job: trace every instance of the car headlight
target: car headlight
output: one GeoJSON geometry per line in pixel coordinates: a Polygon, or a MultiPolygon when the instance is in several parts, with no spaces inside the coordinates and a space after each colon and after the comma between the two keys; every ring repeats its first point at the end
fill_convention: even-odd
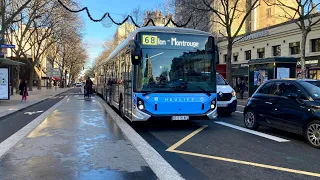
{"type": "Polygon", "coordinates": [[[231,96],[236,97],[236,93],[233,89],[232,94],[233,95],[231,96]]]}

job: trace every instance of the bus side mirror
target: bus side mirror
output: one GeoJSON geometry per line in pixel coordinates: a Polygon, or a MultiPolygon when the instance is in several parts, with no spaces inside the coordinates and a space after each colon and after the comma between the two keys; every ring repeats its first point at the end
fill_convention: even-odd
{"type": "Polygon", "coordinates": [[[131,61],[133,65],[139,65],[141,63],[142,55],[142,50],[140,45],[137,41],[133,40],[131,46],[131,61]]]}

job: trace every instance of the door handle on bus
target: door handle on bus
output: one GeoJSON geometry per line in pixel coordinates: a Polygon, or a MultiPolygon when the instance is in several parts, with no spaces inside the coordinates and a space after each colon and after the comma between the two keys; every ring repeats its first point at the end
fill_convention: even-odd
{"type": "Polygon", "coordinates": [[[264,103],[272,105],[272,102],[266,102],[264,103]]]}

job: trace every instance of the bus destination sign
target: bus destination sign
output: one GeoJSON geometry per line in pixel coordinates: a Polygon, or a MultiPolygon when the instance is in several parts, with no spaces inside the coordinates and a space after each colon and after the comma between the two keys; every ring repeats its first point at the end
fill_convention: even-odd
{"type": "Polygon", "coordinates": [[[153,35],[150,34],[146,35],[142,35],[142,45],[149,46],[158,46],[162,47],[164,46],[178,48],[202,48],[200,47],[201,43],[203,46],[206,42],[208,38],[209,37],[201,36],[199,38],[199,36],[181,35],[168,34],[158,35],[153,35]]]}

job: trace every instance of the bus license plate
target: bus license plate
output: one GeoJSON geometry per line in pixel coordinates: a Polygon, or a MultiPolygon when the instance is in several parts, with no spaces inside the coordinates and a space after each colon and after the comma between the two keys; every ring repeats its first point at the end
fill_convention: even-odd
{"type": "Polygon", "coordinates": [[[172,116],[172,118],[170,119],[175,120],[189,120],[189,116],[172,116]]]}

